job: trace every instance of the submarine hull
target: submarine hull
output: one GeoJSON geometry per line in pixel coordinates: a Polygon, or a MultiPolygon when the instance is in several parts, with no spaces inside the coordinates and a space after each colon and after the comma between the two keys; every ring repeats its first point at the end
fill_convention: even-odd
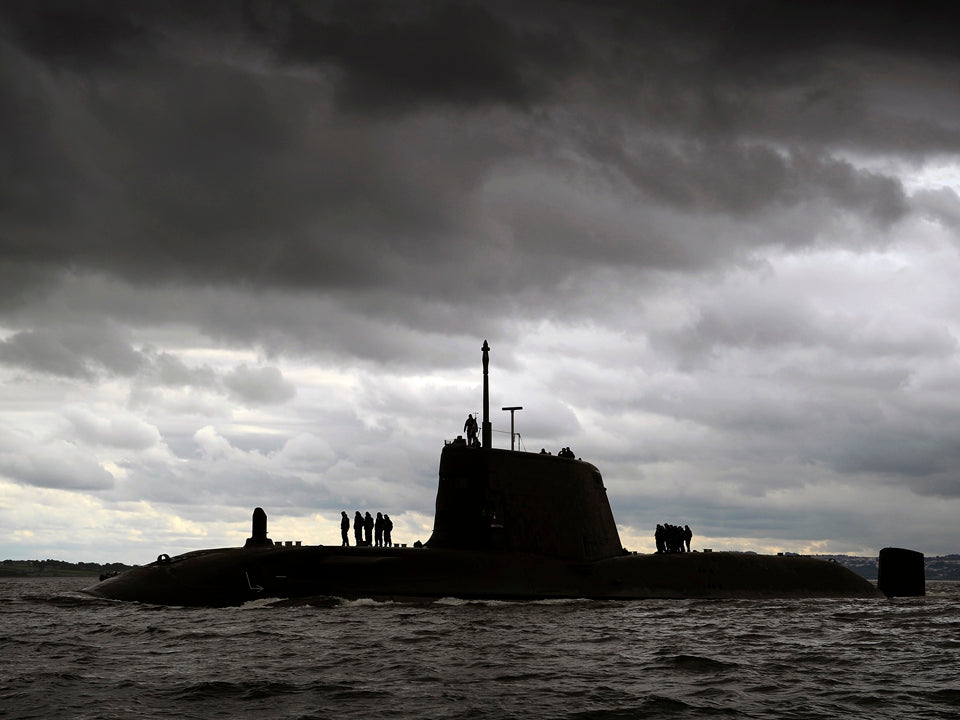
{"type": "Polygon", "coordinates": [[[168,605],[199,606],[232,606],[259,599],[305,599],[319,597],[394,599],[426,599],[446,597],[511,600],[557,598],[622,599],[680,598],[874,597],[880,595],[871,583],[838,564],[811,558],[768,556],[723,552],[658,555],[627,554],[594,562],[576,563],[529,554],[416,548],[353,548],[307,546],[299,547],[234,548],[200,551],[155,562],[104,580],[84,591],[101,598],[168,605]]]}
{"type": "Polygon", "coordinates": [[[163,555],[155,562],[102,581],[85,591],[98,597],[166,605],[231,606],[259,599],[295,600],[316,597],[515,599],[570,598],[616,599],[679,598],[868,597],[880,595],[871,583],[836,563],[807,558],[717,552],[644,555],[628,553],[622,548],[600,473],[591,463],[566,457],[471,447],[455,442],[442,448],[434,530],[424,547],[277,546],[267,538],[265,513],[259,508],[254,511],[252,536],[245,547],[196,551],[171,558],[163,555]]]}

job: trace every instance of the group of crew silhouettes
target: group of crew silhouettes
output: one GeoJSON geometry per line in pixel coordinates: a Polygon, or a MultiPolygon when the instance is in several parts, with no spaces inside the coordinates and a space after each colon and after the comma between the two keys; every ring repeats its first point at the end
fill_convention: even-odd
{"type": "Polygon", "coordinates": [[[678,526],[664,523],[657,525],[655,533],[656,548],[658,553],[665,553],[690,552],[690,546],[692,538],[692,532],[688,525],[678,526]]]}
{"type": "MultiPolygon", "coordinates": [[[[393,547],[391,533],[392,535],[393,523],[388,515],[377,512],[375,520],[368,511],[363,515],[357,510],[353,522],[353,526],[356,546],[393,547]]],[[[349,541],[350,519],[345,511],[341,512],[341,524],[342,546],[349,547],[349,541]]]]}
{"type": "MultiPolygon", "coordinates": [[[[557,457],[567,458],[574,459],[576,456],[574,452],[569,447],[565,447],[558,450],[557,457]]],[[[541,455],[553,455],[550,453],[543,447],[540,452],[541,455]]]]}

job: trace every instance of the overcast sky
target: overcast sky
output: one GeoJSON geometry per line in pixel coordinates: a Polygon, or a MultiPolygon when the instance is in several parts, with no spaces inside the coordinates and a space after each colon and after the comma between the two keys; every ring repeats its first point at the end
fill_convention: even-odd
{"type": "Polygon", "coordinates": [[[960,553],[960,64],[955,19],[924,3],[728,2],[281,2],[165,3],[40,1],[0,5],[0,557],[148,563],[161,553],[243,544],[256,505],[267,510],[271,538],[336,545],[340,510],[390,513],[397,542],[425,541],[431,533],[440,449],[482,405],[481,344],[491,344],[491,403],[495,446],[510,446],[508,405],[515,405],[522,449],[569,447],[601,470],[625,547],[651,552],[657,522],[690,524],[696,548],[870,554],[888,545],[934,554],[960,553]]]}

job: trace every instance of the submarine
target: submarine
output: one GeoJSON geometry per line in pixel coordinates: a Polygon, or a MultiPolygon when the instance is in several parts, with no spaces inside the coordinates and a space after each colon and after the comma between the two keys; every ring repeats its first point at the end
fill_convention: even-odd
{"type": "Polygon", "coordinates": [[[574,598],[616,600],[664,598],[859,598],[883,596],[872,583],[836,562],[801,556],[778,556],[731,552],[631,553],[623,548],[600,471],[592,463],[564,454],[558,455],[492,448],[489,414],[489,344],[482,343],[483,393],[481,439],[446,441],[441,451],[433,533],[426,543],[410,547],[351,547],[278,544],[268,538],[266,513],[259,507],[253,513],[251,536],[242,547],[199,550],[174,556],[162,554],[155,561],[103,579],[82,591],[98,598],[164,605],[226,607],[261,599],[282,603],[316,604],[340,599],[427,600],[443,598],[521,600],[574,598]]]}

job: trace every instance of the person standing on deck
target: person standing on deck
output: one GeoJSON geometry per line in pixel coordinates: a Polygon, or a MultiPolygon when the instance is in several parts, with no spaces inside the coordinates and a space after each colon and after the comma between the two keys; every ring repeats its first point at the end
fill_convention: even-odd
{"type": "Polygon", "coordinates": [[[350,526],[350,520],[345,511],[342,511],[341,516],[341,525],[342,547],[349,547],[349,542],[348,538],[350,526]]]}
{"type": "Polygon", "coordinates": [[[384,545],[387,547],[392,547],[392,534],[393,524],[388,514],[384,514],[384,526],[383,533],[384,545]]]}
{"type": "Polygon", "coordinates": [[[363,525],[365,544],[368,546],[372,546],[372,535],[374,524],[374,520],[368,510],[363,519],[363,525]]]}
{"type": "Polygon", "coordinates": [[[363,537],[364,519],[359,510],[357,510],[354,519],[354,531],[356,543],[358,547],[362,545],[363,537]]]}

